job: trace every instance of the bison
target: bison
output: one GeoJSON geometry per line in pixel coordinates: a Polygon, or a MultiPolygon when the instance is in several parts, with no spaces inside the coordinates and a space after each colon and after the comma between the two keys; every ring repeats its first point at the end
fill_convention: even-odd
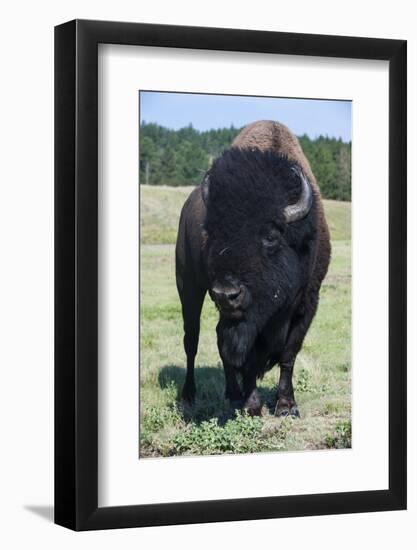
{"type": "Polygon", "coordinates": [[[181,302],[184,327],[184,347],[187,359],[186,377],[181,398],[192,405],[195,398],[194,364],[198,346],[201,308],[207,291],[218,309],[217,342],[225,373],[225,396],[236,407],[243,407],[252,415],[261,414],[262,405],[256,386],[256,380],[278,363],[280,369],[275,416],[299,416],[292,381],[295,360],[317,309],[321,284],[326,274],[330,259],[330,240],[319,189],[309,164],[296,137],[281,123],[270,121],[258,121],[244,128],[232,143],[212,164],[201,185],[192,191],[182,209],[176,246],[176,283],[181,302]]]}

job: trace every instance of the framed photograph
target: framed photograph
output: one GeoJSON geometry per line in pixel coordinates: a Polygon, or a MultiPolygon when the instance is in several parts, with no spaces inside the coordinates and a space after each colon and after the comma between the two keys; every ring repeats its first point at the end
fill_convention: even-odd
{"type": "Polygon", "coordinates": [[[406,509],[406,41],[394,40],[76,20],[55,28],[55,523],[76,530],[84,530],[406,509]]]}

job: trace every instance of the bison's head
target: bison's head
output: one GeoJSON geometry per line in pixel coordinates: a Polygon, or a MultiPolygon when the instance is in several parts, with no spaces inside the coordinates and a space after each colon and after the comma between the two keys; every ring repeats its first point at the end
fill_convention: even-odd
{"type": "Polygon", "coordinates": [[[210,294],[220,312],[220,322],[223,338],[222,353],[228,362],[238,367],[243,365],[257,336],[271,318],[280,315],[284,318],[307,282],[313,238],[315,233],[315,209],[312,188],[298,165],[287,158],[272,151],[248,150],[231,148],[215,161],[206,176],[202,186],[202,192],[207,211],[204,226],[204,253],[210,285],[210,294]]]}

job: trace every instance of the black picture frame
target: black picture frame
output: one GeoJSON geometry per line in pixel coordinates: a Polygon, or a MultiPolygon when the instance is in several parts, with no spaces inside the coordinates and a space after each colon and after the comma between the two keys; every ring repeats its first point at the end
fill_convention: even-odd
{"type": "Polygon", "coordinates": [[[79,20],[74,20],[55,27],[55,523],[76,530],[84,530],[332,514],[406,509],[406,41],[212,28],[206,28],[79,20]],[[389,488],[385,490],[238,499],[113,507],[98,507],[98,352],[97,348],[98,324],[98,61],[98,44],[105,43],[213,50],[232,51],[380,60],[389,61],[389,488]]]}

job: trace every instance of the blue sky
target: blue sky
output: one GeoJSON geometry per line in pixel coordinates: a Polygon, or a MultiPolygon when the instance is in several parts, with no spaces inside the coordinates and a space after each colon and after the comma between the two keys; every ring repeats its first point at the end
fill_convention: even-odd
{"type": "Polygon", "coordinates": [[[172,129],[178,129],[192,124],[195,129],[202,130],[234,126],[238,128],[257,120],[266,119],[282,122],[286,125],[297,135],[306,134],[313,139],[320,135],[326,135],[330,137],[340,138],[344,141],[351,141],[351,101],[343,101],[277,98],[176,93],[158,92],[140,92],[140,121],[153,122],[172,129]]]}

